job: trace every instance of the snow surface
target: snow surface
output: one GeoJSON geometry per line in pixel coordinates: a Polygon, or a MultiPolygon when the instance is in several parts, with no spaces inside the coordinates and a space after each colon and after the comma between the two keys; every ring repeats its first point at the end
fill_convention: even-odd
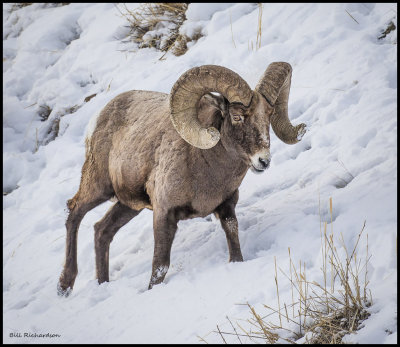
{"type": "MultiPolygon", "coordinates": [[[[368,254],[372,255],[368,268],[373,304],[369,309],[371,315],[358,333],[346,336],[346,341],[356,343],[396,343],[397,339],[397,71],[397,29],[381,39],[377,39],[392,20],[397,27],[397,7],[396,3],[296,4],[263,4],[261,46],[256,48],[259,8],[254,4],[189,4],[187,21],[180,30],[189,34],[200,27],[203,35],[183,56],[176,57],[169,53],[160,61],[163,53],[149,48],[137,50],[134,44],[122,42],[128,32],[125,22],[113,4],[72,3],[59,7],[42,4],[33,4],[10,13],[11,4],[3,4],[3,192],[9,193],[3,196],[3,342],[8,343],[200,343],[199,336],[210,342],[222,343],[215,331],[217,323],[222,330],[231,331],[226,315],[234,322],[250,318],[248,307],[236,304],[248,302],[263,314],[263,303],[277,308],[274,261],[288,274],[288,246],[294,263],[305,262],[308,278],[321,282],[320,200],[322,221],[327,221],[330,231],[329,197],[333,202],[333,228],[336,238],[342,233],[347,249],[352,249],[365,219],[368,238],[368,254]],[[56,286],[64,262],[66,202],[78,189],[85,151],[84,140],[89,121],[117,94],[134,89],[153,90],[168,93],[179,76],[189,68],[205,64],[222,65],[238,72],[253,88],[269,63],[286,60],[294,67],[288,112],[294,124],[305,122],[309,128],[300,143],[290,146],[280,142],[271,130],[271,167],[262,175],[247,174],[241,186],[237,212],[244,263],[229,263],[226,239],[219,222],[214,216],[180,222],[172,250],[171,265],[164,282],[148,291],[153,250],[152,212],[146,210],[121,229],[110,246],[110,282],[99,286],[95,278],[93,226],[113,203],[108,202],[89,212],[81,223],[78,241],[78,275],[71,297],[57,297],[56,286]],[[41,145],[55,119],[59,119],[59,135],[52,141],[41,145]],[[24,333],[61,335],[53,338],[24,337],[24,333]],[[52,111],[43,123],[38,115],[47,105],[52,111]],[[97,94],[88,103],[83,100],[93,94],[97,94]],[[21,333],[22,337],[12,337],[12,333],[21,333]],[[67,111],[78,105],[76,112],[67,111]]],[[[281,303],[291,303],[291,287],[278,272],[281,303]]],[[[365,259],[366,241],[363,236],[358,251],[359,259],[365,259]]],[[[140,4],[129,4],[131,10],[140,4]]]]}

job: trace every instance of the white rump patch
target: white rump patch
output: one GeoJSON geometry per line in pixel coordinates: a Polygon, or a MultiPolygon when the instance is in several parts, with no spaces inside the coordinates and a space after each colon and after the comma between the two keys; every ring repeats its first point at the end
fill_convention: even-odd
{"type": "Polygon", "coordinates": [[[97,120],[99,116],[100,113],[98,113],[91,117],[88,123],[86,130],[86,139],[89,141],[95,129],[97,124],[97,120]]]}
{"type": "Polygon", "coordinates": [[[97,125],[97,120],[100,114],[99,112],[91,117],[86,128],[85,142],[86,146],[86,153],[89,153],[90,149],[90,146],[91,138],[97,125]]]}

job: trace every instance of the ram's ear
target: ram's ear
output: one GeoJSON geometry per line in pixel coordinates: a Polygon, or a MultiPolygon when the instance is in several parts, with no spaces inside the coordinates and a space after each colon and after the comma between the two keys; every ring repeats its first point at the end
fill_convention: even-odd
{"type": "Polygon", "coordinates": [[[225,97],[218,93],[207,93],[203,97],[209,105],[215,108],[221,112],[222,117],[225,117],[228,113],[228,101],[225,97]]]}

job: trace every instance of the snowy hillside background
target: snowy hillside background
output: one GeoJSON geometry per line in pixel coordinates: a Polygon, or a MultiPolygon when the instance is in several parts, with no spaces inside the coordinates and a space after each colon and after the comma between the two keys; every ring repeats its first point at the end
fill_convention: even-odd
{"type": "MultiPolygon", "coordinates": [[[[11,11],[13,4],[3,4],[3,342],[11,343],[200,343],[199,336],[210,342],[223,342],[214,332],[216,325],[229,332],[228,316],[232,321],[249,319],[249,307],[236,304],[248,302],[263,313],[263,304],[277,307],[274,260],[285,272],[289,272],[288,247],[295,263],[304,262],[309,279],[321,282],[321,254],[320,219],[327,222],[330,231],[329,197],[333,203],[333,229],[336,238],[341,234],[348,249],[353,248],[364,222],[366,227],[358,249],[360,259],[365,257],[367,233],[369,254],[368,275],[373,304],[368,309],[371,314],[358,332],[347,336],[345,341],[356,343],[397,343],[397,8],[397,4],[263,4],[261,45],[257,47],[258,4],[190,4],[181,31],[188,33],[200,29],[203,36],[197,41],[190,42],[186,53],[178,57],[168,53],[160,60],[163,53],[153,48],[137,49],[136,44],[122,42],[128,33],[127,23],[113,4],[72,3],[64,6],[35,4],[11,11]],[[57,297],[56,286],[64,263],[66,203],[77,191],[85,152],[84,139],[89,121],[116,95],[134,88],[168,93],[179,76],[189,68],[205,64],[222,65],[237,72],[254,88],[268,64],[275,61],[287,61],[294,67],[289,102],[289,116],[294,124],[307,123],[308,131],[300,143],[290,146],[279,141],[271,131],[271,168],[261,175],[247,174],[241,186],[238,207],[239,235],[245,262],[228,264],[228,248],[219,221],[213,216],[180,222],[172,250],[171,266],[164,282],[147,292],[153,251],[152,212],[146,210],[121,229],[114,239],[110,253],[110,282],[99,286],[95,278],[93,226],[113,203],[108,202],[89,212],[81,223],[78,241],[78,275],[72,295],[67,298],[57,297]],[[11,337],[15,333],[58,334],[55,338],[11,337]],[[392,20],[396,29],[379,39],[392,20]]],[[[291,302],[290,286],[279,271],[280,302],[291,302]]],[[[133,10],[139,4],[128,4],[133,10]]]]}

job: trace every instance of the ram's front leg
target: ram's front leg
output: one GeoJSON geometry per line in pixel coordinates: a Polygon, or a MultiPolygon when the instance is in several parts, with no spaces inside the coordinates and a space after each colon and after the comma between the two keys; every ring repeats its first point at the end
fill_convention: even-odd
{"type": "Polygon", "coordinates": [[[150,289],[155,285],[161,283],[164,279],[170,264],[170,257],[172,244],[177,228],[177,221],[175,217],[175,213],[172,211],[165,211],[155,210],[153,216],[154,242],[154,251],[152,267],[152,273],[148,289],[150,289]]]}
{"type": "Polygon", "coordinates": [[[234,194],[228,199],[218,206],[214,213],[220,220],[222,227],[225,232],[227,240],[229,252],[229,262],[243,261],[243,257],[241,252],[238,231],[238,223],[235,212],[235,207],[238,200],[238,191],[236,190],[234,194]]]}

